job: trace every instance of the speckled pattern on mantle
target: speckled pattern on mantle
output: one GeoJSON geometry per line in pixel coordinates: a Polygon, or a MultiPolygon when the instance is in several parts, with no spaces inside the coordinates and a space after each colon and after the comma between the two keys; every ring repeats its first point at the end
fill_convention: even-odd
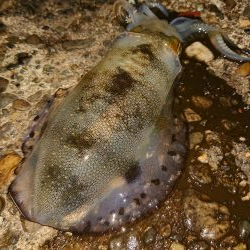
{"type": "MultiPolygon", "coordinates": [[[[103,57],[117,35],[125,30],[112,18],[112,1],[70,0],[27,0],[9,0],[0,2],[0,158],[0,249],[156,249],[245,249],[250,248],[250,191],[248,186],[250,178],[250,144],[246,134],[238,127],[249,126],[250,85],[249,76],[241,76],[236,72],[240,64],[218,57],[208,62],[208,66],[201,66],[214,76],[212,82],[218,81],[221,90],[209,89],[209,95],[197,88],[194,92],[185,85],[184,75],[181,79],[176,102],[183,111],[190,109],[200,116],[200,120],[189,122],[191,148],[188,156],[185,173],[173,194],[154,214],[132,225],[126,226],[119,231],[100,236],[90,235],[77,236],[27,221],[23,218],[7,194],[8,186],[14,178],[13,169],[22,158],[21,144],[34,117],[42,108],[50,96],[59,88],[65,88],[75,85],[84,74],[103,57]],[[209,125],[210,112],[216,112],[217,103],[223,112],[234,109],[238,112],[233,121],[227,117],[209,125]],[[217,197],[213,192],[221,192],[217,197]],[[237,118],[242,119],[237,124],[237,118]],[[182,96],[187,97],[183,102],[182,96]],[[226,85],[221,78],[227,81],[226,85]]],[[[212,0],[176,1],[162,1],[168,8],[178,11],[201,11],[202,21],[221,27],[237,45],[249,48],[250,6],[247,0],[238,1],[230,0],[212,0]]],[[[183,56],[184,74],[189,65],[200,67],[197,63],[183,56]]],[[[195,84],[201,84],[202,77],[195,76],[199,81],[195,84]]],[[[215,118],[222,113],[217,112],[215,118]]]]}

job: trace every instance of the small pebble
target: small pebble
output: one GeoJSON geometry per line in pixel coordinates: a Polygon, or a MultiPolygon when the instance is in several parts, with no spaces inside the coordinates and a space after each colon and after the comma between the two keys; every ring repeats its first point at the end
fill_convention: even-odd
{"type": "Polygon", "coordinates": [[[220,11],[218,7],[214,4],[209,4],[208,6],[208,10],[215,13],[218,17],[222,18],[223,16],[222,12],[220,11]]]}
{"type": "Polygon", "coordinates": [[[239,139],[241,142],[245,142],[246,140],[246,138],[244,137],[239,137],[239,139]]]}
{"type": "Polygon", "coordinates": [[[26,99],[31,102],[35,102],[39,101],[42,96],[43,92],[44,91],[40,90],[35,93],[31,95],[26,99]]]}
{"type": "Polygon", "coordinates": [[[53,72],[54,71],[54,67],[50,65],[47,64],[43,66],[43,73],[49,74],[53,72]]]}
{"type": "Polygon", "coordinates": [[[196,107],[203,108],[203,109],[207,109],[211,107],[213,103],[211,99],[203,96],[192,96],[192,101],[196,107]]]}
{"type": "Polygon", "coordinates": [[[249,75],[250,75],[250,62],[245,62],[247,63],[244,63],[238,67],[237,71],[236,71],[238,75],[245,77],[249,75]]]}
{"type": "Polygon", "coordinates": [[[239,225],[239,235],[242,240],[247,240],[250,236],[250,221],[246,220],[244,220],[240,222],[239,225]]]}
{"type": "Polygon", "coordinates": [[[31,107],[30,103],[22,99],[17,99],[13,101],[12,106],[13,108],[20,111],[24,111],[27,110],[31,107]]]}
{"type": "Polygon", "coordinates": [[[6,25],[2,22],[0,20],[0,33],[4,33],[7,29],[6,25]]]}
{"type": "Polygon", "coordinates": [[[247,250],[247,246],[245,244],[241,243],[239,244],[232,249],[234,250],[247,250]]]}
{"type": "Polygon", "coordinates": [[[206,153],[202,154],[202,155],[198,157],[198,160],[202,163],[208,163],[208,157],[206,153]]]}
{"type": "Polygon", "coordinates": [[[6,106],[12,102],[13,100],[17,99],[17,96],[13,95],[15,94],[5,93],[0,93],[0,109],[4,108],[6,106]]]}
{"type": "Polygon", "coordinates": [[[6,155],[1,158],[0,161],[0,187],[7,183],[12,175],[14,171],[14,170],[18,165],[21,160],[21,158],[18,154],[14,153],[13,153],[6,155]]]}
{"type": "Polygon", "coordinates": [[[0,77],[0,93],[5,91],[9,83],[9,80],[6,79],[2,77],[0,77]]]}
{"type": "Polygon", "coordinates": [[[201,116],[196,113],[196,112],[189,108],[188,108],[184,110],[184,114],[187,121],[188,122],[193,122],[200,121],[202,120],[201,116]]]}
{"type": "Polygon", "coordinates": [[[250,19],[250,4],[249,4],[246,6],[245,7],[243,11],[243,16],[249,19],[250,19]]]}
{"type": "Polygon", "coordinates": [[[129,236],[128,235],[128,240],[126,246],[127,248],[125,249],[135,250],[140,249],[140,245],[139,241],[140,242],[138,238],[138,235],[135,233],[131,232],[129,236]]]}
{"type": "Polygon", "coordinates": [[[145,231],[144,233],[143,240],[145,244],[149,244],[154,242],[157,232],[156,231],[153,227],[148,227],[145,231]]]}
{"type": "Polygon", "coordinates": [[[186,48],[185,53],[186,53],[188,57],[194,57],[198,60],[204,62],[208,62],[214,59],[213,53],[204,45],[200,42],[195,42],[186,48]]]}
{"type": "Polygon", "coordinates": [[[189,174],[192,179],[200,186],[200,184],[208,184],[212,182],[212,179],[209,165],[205,164],[201,164],[197,165],[190,165],[189,168],[189,174]]]}
{"type": "Polygon", "coordinates": [[[233,0],[225,0],[226,6],[228,10],[232,10],[236,5],[236,2],[233,0]]]}
{"type": "Polygon", "coordinates": [[[124,240],[122,236],[118,236],[120,237],[113,238],[110,242],[109,245],[109,249],[112,250],[120,250],[124,249],[125,245],[124,247],[124,240]]]}
{"type": "Polygon", "coordinates": [[[236,237],[231,235],[232,236],[227,236],[226,238],[221,241],[220,246],[221,247],[224,249],[229,249],[236,245],[237,244],[237,240],[236,237]]]}
{"type": "Polygon", "coordinates": [[[233,124],[233,123],[226,119],[223,119],[221,122],[224,128],[229,131],[230,130],[236,126],[233,124]]]}
{"type": "Polygon", "coordinates": [[[185,250],[185,246],[177,242],[173,242],[170,247],[170,250],[185,250]]]}
{"type": "Polygon", "coordinates": [[[64,41],[62,44],[63,49],[67,50],[68,51],[74,50],[77,49],[83,49],[88,47],[93,43],[96,41],[92,38],[87,38],[85,39],[69,40],[64,41]]]}
{"type": "Polygon", "coordinates": [[[43,43],[41,39],[38,35],[33,34],[28,36],[27,36],[25,40],[26,43],[29,44],[36,45],[41,44],[43,43]]]}
{"type": "Polygon", "coordinates": [[[217,133],[210,130],[206,130],[205,133],[205,138],[207,143],[211,144],[218,143],[219,143],[220,145],[221,141],[219,134],[217,134],[217,133]]]}
{"type": "Polygon", "coordinates": [[[165,238],[170,236],[171,234],[171,225],[169,224],[166,225],[161,227],[159,233],[159,235],[165,238]]]}
{"type": "Polygon", "coordinates": [[[21,52],[16,55],[17,61],[19,64],[28,64],[31,59],[32,56],[28,53],[24,52],[21,52]]]}
{"type": "Polygon", "coordinates": [[[222,106],[225,107],[231,107],[232,106],[231,103],[230,98],[229,98],[222,96],[223,97],[219,97],[219,100],[222,106]]]}
{"type": "Polygon", "coordinates": [[[199,242],[193,242],[188,246],[188,250],[210,250],[210,248],[208,244],[206,242],[202,241],[197,241],[199,242]]]}
{"type": "Polygon", "coordinates": [[[215,202],[205,201],[209,199],[205,194],[199,193],[191,189],[186,191],[186,195],[183,202],[184,206],[184,210],[186,218],[185,221],[187,227],[195,233],[200,235],[201,238],[208,241],[214,241],[224,237],[230,229],[230,214],[228,208],[225,206],[215,202]]]}
{"type": "Polygon", "coordinates": [[[190,149],[193,149],[196,145],[201,143],[204,137],[202,133],[200,132],[194,132],[190,134],[189,137],[190,149]]]}
{"type": "Polygon", "coordinates": [[[42,226],[40,224],[29,221],[25,219],[23,219],[22,222],[22,226],[24,231],[26,232],[33,233],[39,230],[42,226]]]}
{"type": "Polygon", "coordinates": [[[239,27],[242,28],[246,28],[250,27],[250,20],[246,19],[239,19],[239,27]]]}

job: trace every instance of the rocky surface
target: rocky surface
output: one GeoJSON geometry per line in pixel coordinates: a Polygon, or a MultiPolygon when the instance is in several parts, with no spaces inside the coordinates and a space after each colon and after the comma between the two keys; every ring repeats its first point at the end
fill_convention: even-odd
{"type": "MultiPolygon", "coordinates": [[[[250,194],[249,183],[250,177],[249,106],[250,102],[249,65],[242,66],[219,56],[205,40],[201,42],[214,56],[206,61],[206,65],[184,56],[183,61],[184,72],[179,82],[176,102],[179,110],[184,112],[184,117],[189,125],[190,150],[186,162],[186,170],[171,197],[154,213],[134,224],[125,226],[117,232],[111,232],[105,235],[86,235],[78,236],[66,233],[25,220],[11,200],[8,194],[8,186],[14,178],[14,171],[22,157],[21,145],[31,122],[57,88],[65,88],[75,85],[83,75],[101,59],[112,43],[116,36],[125,30],[112,17],[112,1],[94,1],[82,0],[60,1],[13,0],[0,2],[0,131],[0,248],[7,249],[151,249],[245,249],[250,248],[249,232],[250,204],[250,194]]],[[[239,2],[232,0],[218,0],[176,1],[161,1],[174,11],[200,11],[202,19],[206,22],[222,28],[234,42],[242,47],[249,46],[249,4],[247,0],[239,2]]]]}

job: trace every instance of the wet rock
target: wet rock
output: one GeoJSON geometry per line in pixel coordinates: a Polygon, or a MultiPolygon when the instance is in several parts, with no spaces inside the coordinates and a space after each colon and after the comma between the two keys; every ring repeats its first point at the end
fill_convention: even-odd
{"type": "Polygon", "coordinates": [[[245,77],[249,75],[250,75],[250,62],[247,62],[243,64],[238,67],[237,72],[238,75],[245,77]]]}
{"type": "Polygon", "coordinates": [[[9,83],[9,80],[6,79],[2,77],[0,77],[0,93],[5,91],[9,83]]]}
{"type": "Polygon", "coordinates": [[[185,53],[186,53],[188,57],[194,57],[198,60],[204,62],[208,62],[214,59],[213,53],[205,46],[201,43],[199,42],[195,42],[186,48],[185,53]]]}
{"type": "Polygon", "coordinates": [[[18,154],[14,153],[9,153],[11,154],[6,155],[2,158],[0,160],[0,188],[9,181],[10,177],[12,176],[15,169],[18,165],[21,160],[21,158],[18,154]]]}
{"type": "Polygon", "coordinates": [[[107,249],[112,250],[121,250],[125,249],[125,247],[124,240],[122,236],[121,236],[114,238],[110,241],[109,246],[109,248],[107,249]]]}
{"type": "Polygon", "coordinates": [[[236,5],[236,2],[233,0],[225,0],[226,6],[228,10],[232,10],[236,5]]]}
{"type": "Polygon", "coordinates": [[[200,132],[194,132],[190,134],[189,137],[190,149],[193,149],[196,145],[201,143],[204,137],[202,133],[200,132]]]}
{"type": "Polygon", "coordinates": [[[203,109],[207,109],[211,107],[213,103],[212,100],[204,96],[192,96],[192,101],[196,107],[203,108],[203,109]]]}
{"type": "Polygon", "coordinates": [[[5,206],[5,202],[4,198],[0,196],[0,214],[1,214],[5,206]]]}
{"type": "Polygon", "coordinates": [[[199,242],[193,242],[188,246],[188,250],[209,250],[210,248],[208,244],[206,242],[202,241],[197,241],[199,242]]]}
{"type": "Polygon", "coordinates": [[[33,34],[28,36],[27,36],[25,40],[26,43],[29,44],[36,45],[41,44],[43,43],[41,39],[38,35],[33,34]]]}
{"type": "Polygon", "coordinates": [[[94,43],[96,41],[92,38],[87,38],[85,39],[69,40],[64,41],[62,44],[63,49],[67,50],[68,51],[74,50],[77,49],[84,49],[90,46],[90,44],[94,43]]]}
{"type": "Polygon", "coordinates": [[[30,103],[22,99],[17,99],[13,101],[12,106],[13,108],[20,111],[24,111],[27,110],[31,107],[30,103]]]}
{"type": "Polygon", "coordinates": [[[200,165],[191,165],[189,168],[189,174],[190,176],[196,183],[201,184],[207,184],[211,183],[212,179],[209,165],[202,164],[200,165]]]}
{"type": "Polygon", "coordinates": [[[143,240],[145,244],[149,244],[154,242],[155,240],[155,238],[157,234],[156,230],[152,227],[148,227],[145,231],[143,236],[143,240]]]}
{"type": "Polygon", "coordinates": [[[185,246],[177,242],[173,242],[170,247],[169,249],[172,250],[185,250],[186,249],[185,246]]]}
{"type": "Polygon", "coordinates": [[[227,207],[214,202],[203,201],[198,197],[198,193],[192,190],[188,190],[184,199],[184,209],[186,220],[185,222],[188,228],[192,231],[199,234],[203,239],[208,240],[217,240],[221,238],[228,232],[230,228],[229,211],[227,207]]]}
{"type": "Polygon", "coordinates": [[[18,98],[13,94],[7,93],[0,93],[0,107],[1,109],[8,105],[9,104],[14,100],[18,98]]]}
{"type": "Polygon", "coordinates": [[[201,121],[202,119],[200,115],[195,112],[195,111],[190,108],[188,108],[184,110],[184,114],[187,121],[188,122],[192,122],[201,121]]]}
{"type": "Polygon", "coordinates": [[[246,28],[250,27],[250,20],[248,19],[239,19],[239,27],[242,28],[246,28]]]}
{"type": "Polygon", "coordinates": [[[239,235],[242,240],[247,240],[250,236],[250,221],[246,220],[244,220],[240,222],[239,225],[239,235]]]}

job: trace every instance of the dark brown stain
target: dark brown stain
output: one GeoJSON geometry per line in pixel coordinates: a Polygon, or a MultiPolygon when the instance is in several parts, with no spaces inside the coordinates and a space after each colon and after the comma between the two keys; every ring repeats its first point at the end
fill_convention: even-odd
{"type": "Polygon", "coordinates": [[[139,45],[135,48],[132,49],[132,53],[140,53],[144,55],[149,59],[147,60],[153,61],[157,58],[156,57],[153,52],[152,50],[152,46],[149,44],[143,44],[139,45]]]}
{"type": "Polygon", "coordinates": [[[140,167],[138,163],[139,162],[134,162],[136,163],[131,164],[131,166],[130,166],[128,171],[125,173],[125,177],[128,183],[132,182],[133,181],[137,178],[138,175],[140,175],[141,171],[140,167]]]}
{"type": "Polygon", "coordinates": [[[115,74],[112,81],[110,86],[107,87],[107,91],[114,95],[120,96],[125,94],[126,93],[135,85],[137,81],[132,77],[130,73],[119,67],[118,70],[117,74],[115,74]]]}
{"type": "Polygon", "coordinates": [[[67,139],[66,138],[66,143],[71,146],[79,149],[79,151],[81,151],[85,149],[89,149],[93,147],[96,141],[91,134],[87,132],[83,132],[82,134],[74,135],[69,135],[67,139]]]}

